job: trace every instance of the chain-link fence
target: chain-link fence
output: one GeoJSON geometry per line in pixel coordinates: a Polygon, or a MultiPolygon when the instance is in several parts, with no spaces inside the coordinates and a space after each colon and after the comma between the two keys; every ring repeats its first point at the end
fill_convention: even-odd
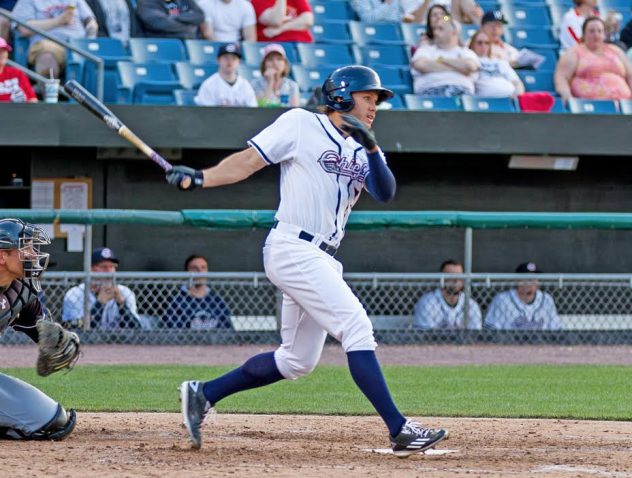
{"type": "MultiPolygon", "coordinates": [[[[441,274],[356,274],[346,274],[346,280],[366,308],[380,342],[393,344],[498,342],[503,343],[584,343],[607,344],[632,342],[632,275],[479,274],[446,276],[441,274]]],[[[90,276],[89,295],[85,294],[85,273],[48,273],[43,282],[42,299],[53,318],[79,330],[86,343],[179,344],[224,344],[277,343],[280,323],[281,295],[262,273],[119,273],[112,276],[94,274],[90,276]]],[[[27,343],[28,339],[10,330],[2,336],[0,343],[27,343]]]]}

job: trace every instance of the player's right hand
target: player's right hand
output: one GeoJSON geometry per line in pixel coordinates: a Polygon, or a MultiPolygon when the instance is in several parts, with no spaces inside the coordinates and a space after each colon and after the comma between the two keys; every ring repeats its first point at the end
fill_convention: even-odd
{"type": "Polygon", "coordinates": [[[177,187],[181,190],[192,190],[198,187],[202,187],[204,182],[203,172],[186,166],[176,166],[166,173],[166,179],[168,183],[177,187]],[[182,184],[186,176],[192,179],[185,188],[182,184]]]}

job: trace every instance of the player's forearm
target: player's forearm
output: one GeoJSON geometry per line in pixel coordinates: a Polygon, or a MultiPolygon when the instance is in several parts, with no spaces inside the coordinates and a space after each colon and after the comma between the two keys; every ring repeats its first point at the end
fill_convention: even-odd
{"type": "Polygon", "coordinates": [[[247,178],[259,170],[265,165],[256,152],[250,149],[236,153],[228,157],[215,166],[207,169],[203,170],[204,180],[203,187],[208,188],[237,183],[247,178]]]}
{"type": "Polygon", "coordinates": [[[367,189],[373,198],[379,202],[388,202],[394,197],[396,189],[396,181],[394,176],[382,158],[379,151],[367,153],[369,167],[369,171],[366,180],[367,189]]]}

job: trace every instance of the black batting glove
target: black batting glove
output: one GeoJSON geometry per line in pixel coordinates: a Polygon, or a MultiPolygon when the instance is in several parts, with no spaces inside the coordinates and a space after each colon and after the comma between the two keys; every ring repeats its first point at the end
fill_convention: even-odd
{"type": "Polygon", "coordinates": [[[341,116],[345,123],[341,126],[342,130],[349,134],[351,136],[360,144],[370,151],[378,144],[372,131],[363,123],[353,115],[345,114],[341,116]]]}
{"type": "Polygon", "coordinates": [[[189,191],[194,189],[197,187],[202,187],[204,182],[203,172],[186,166],[176,166],[166,173],[166,179],[168,183],[175,186],[184,191],[189,191]],[[186,185],[182,183],[187,177],[191,180],[186,185]]]}

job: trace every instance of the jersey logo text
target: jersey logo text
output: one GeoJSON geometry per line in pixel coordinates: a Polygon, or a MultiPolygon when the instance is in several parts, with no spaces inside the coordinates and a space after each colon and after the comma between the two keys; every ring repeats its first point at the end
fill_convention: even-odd
{"type": "Polygon", "coordinates": [[[355,181],[363,183],[368,171],[368,164],[364,163],[358,163],[353,159],[349,159],[345,156],[340,157],[336,151],[328,150],[322,154],[318,160],[318,162],[327,173],[337,174],[348,177],[355,181]]]}

